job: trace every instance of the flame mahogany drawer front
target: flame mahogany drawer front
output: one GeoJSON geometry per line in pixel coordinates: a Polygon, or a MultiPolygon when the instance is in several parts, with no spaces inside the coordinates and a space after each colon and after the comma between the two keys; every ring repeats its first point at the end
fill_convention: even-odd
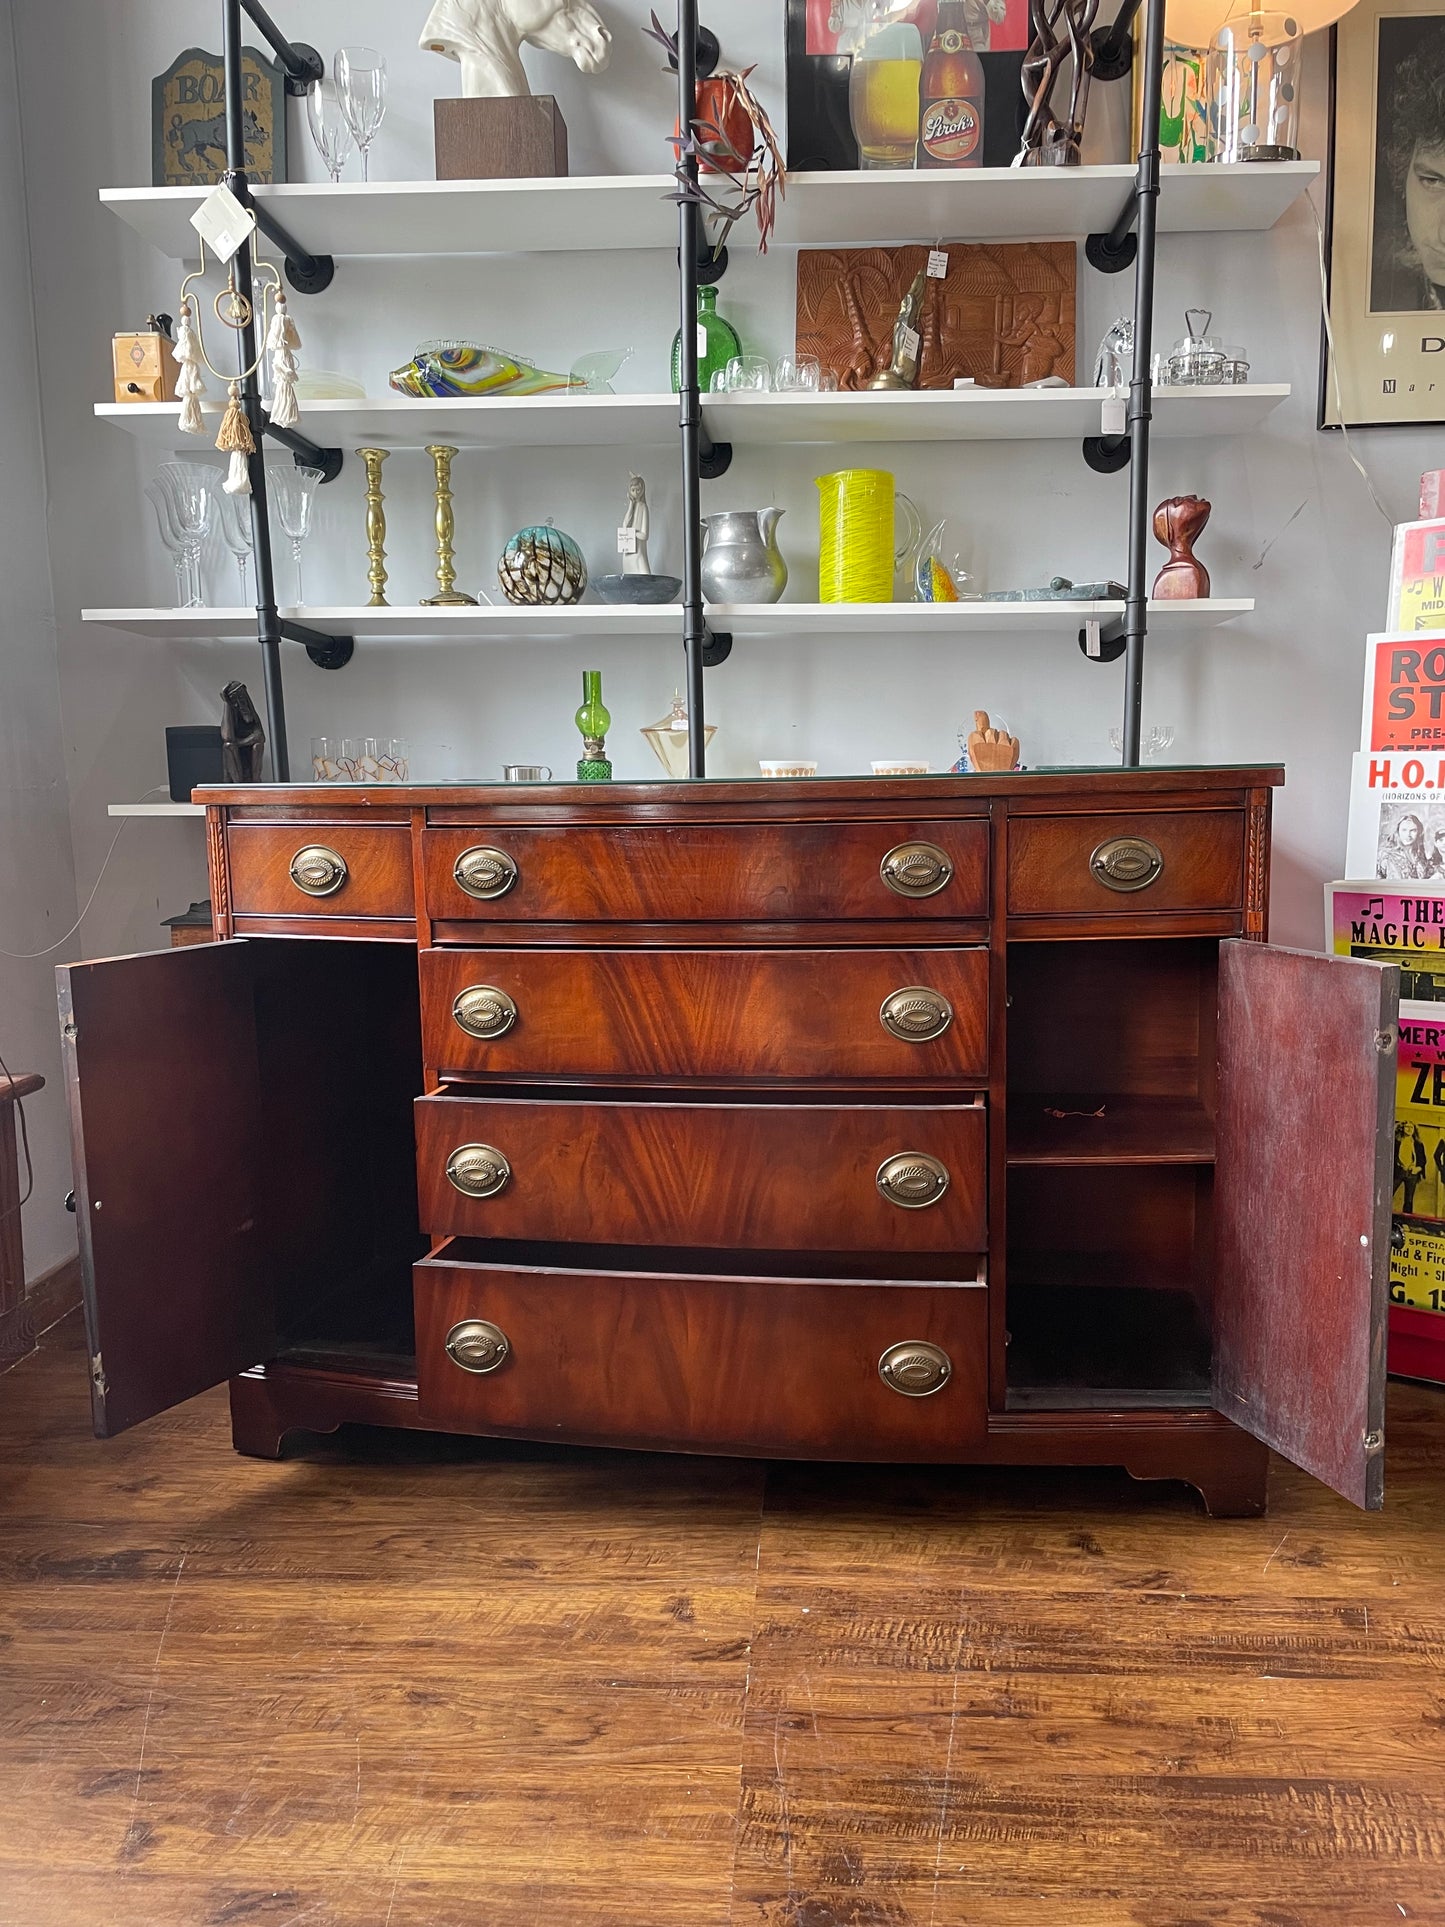
{"type": "Polygon", "coordinates": [[[456,1262],[448,1247],[414,1268],[420,1420],[434,1429],[630,1446],[879,1461],[951,1460],[986,1432],[987,1291],[977,1284],[937,1285],[830,1281],[824,1278],[720,1276],[699,1272],[577,1268],[568,1253],[539,1252],[529,1264],[456,1262]]]}
{"type": "Polygon", "coordinates": [[[988,953],[983,948],[879,950],[576,951],[538,947],[524,950],[432,950],[420,956],[425,1059],[444,1076],[465,1077],[483,1072],[525,1077],[864,1082],[880,1080],[917,1086],[985,1082],[988,1069],[988,953]]]}
{"type": "Polygon", "coordinates": [[[857,823],[620,824],[612,825],[433,827],[424,833],[426,912],[437,920],[566,921],[800,921],[861,918],[929,919],[982,917],[988,915],[989,827],[986,819],[857,823]]]}
{"type": "Polygon", "coordinates": [[[1166,911],[1239,909],[1244,898],[1245,816],[1241,811],[1192,811],[1056,816],[1012,815],[1008,835],[1008,908],[1010,915],[1140,915],[1166,911]]]}
{"type": "Polygon", "coordinates": [[[986,1248],[986,1115],[982,1104],[929,1107],[481,1099],[435,1096],[416,1101],[420,1223],[428,1234],[565,1242],[844,1252],[980,1252],[986,1248]]]}
{"type": "Polygon", "coordinates": [[[406,824],[300,822],[284,825],[228,824],[226,842],[234,912],[273,916],[330,916],[360,918],[415,918],[415,897],[410,832],[406,824]]]}

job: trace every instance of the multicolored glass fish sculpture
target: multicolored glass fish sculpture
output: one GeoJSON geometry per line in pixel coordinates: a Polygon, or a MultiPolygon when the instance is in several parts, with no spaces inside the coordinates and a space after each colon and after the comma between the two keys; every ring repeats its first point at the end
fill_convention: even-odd
{"type": "Polygon", "coordinates": [[[567,376],[547,371],[502,352],[467,340],[451,339],[423,342],[411,361],[389,375],[391,388],[415,398],[483,398],[500,395],[527,396],[558,392],[585,393],[611,393],[610,382],[631,351],[609,351],[581,358],[567,376]]]}

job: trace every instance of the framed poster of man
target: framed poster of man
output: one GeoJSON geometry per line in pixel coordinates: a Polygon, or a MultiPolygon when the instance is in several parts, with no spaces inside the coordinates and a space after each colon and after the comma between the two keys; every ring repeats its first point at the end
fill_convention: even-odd
{"type": "Polygon", "coordinates": [[[1333,117],[1329,194],[1330,325],[1323,347],[1320,422],[1324,427],[1445,422],[1445,0],[1362,0],[1335,28],[1333,117]]]}

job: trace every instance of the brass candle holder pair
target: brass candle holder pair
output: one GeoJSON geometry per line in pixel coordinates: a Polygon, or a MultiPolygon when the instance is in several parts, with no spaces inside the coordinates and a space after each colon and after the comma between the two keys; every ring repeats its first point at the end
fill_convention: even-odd
{"type": "MultiPolygon", "coordinates": [[[[425,449],[433,461],[435,473],[435,519],[439,593],[422,601],[422,606],[476,606],[477,599],[457,589],[454,551],[455,521],[451,483],[451,465],[459,450],[456,446],[432,444],[425,449]]],[[[381,471],[390,451],[372,447],[357,449],[366,473],[366,527],[368,543],[368,579],[371,591],[368,607],[388,607],[385,591],[387,580],[385,541],[387,531],[381,471]]]]}

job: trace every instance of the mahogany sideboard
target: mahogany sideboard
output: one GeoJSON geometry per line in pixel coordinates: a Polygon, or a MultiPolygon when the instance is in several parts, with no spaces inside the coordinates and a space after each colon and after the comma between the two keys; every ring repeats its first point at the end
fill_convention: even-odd
{"type": "Polygon", "coordinates": [[[1121,1465],[1137,1477],[1188,1480],[1219,1514],[1261,1510],[1271,1446],[1361,1505],[1380,1504],[1396,971],[1267,945],[1270,801],[1280,770],[1242,767],[775,783],[205,789],[216,944],[71,966],[59,971],[96,1431],[108,1436],[229,1377],[237,1449],[274,1456],[286,1435],[355,1422],[639,1448],[839,1460],[1121,1465]]]}

